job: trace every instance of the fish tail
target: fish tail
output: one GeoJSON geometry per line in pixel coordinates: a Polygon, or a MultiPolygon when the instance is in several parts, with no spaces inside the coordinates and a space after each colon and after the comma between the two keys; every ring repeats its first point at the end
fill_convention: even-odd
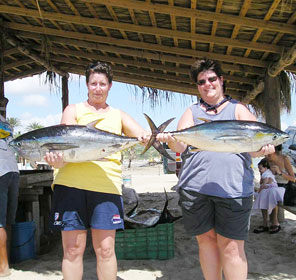
{"type": "Polygon", "coordinates": [[[141,154],[143,154],[152,146],[161,154],[171,160],[174,160],[168,153],[161,143],[157,140],[156,139],[157,134],[163,132],[165,129],[175,118],[172,118],[168,120],[162,124],[158,127],[157,127],[150,117],[144,113],[144,115],[150,127],[151,131],[152,134],[150,139],[145,148],[141,154]]]}

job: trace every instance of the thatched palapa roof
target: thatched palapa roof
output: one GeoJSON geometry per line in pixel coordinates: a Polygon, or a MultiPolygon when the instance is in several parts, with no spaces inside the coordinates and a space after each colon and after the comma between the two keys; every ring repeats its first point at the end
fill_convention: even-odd
{"type": "Polygon", "coordinates": [[[22,1],[0,0],[0,7],[2,39],[4,43],[4,81],[9,81],[50,70],[64,76],[68,73],[84,74],[85,67],[90,61],[101,60],[112,64],[115,81],[187,94],[196,95],[197,91],[189,76],[189,68],[196,58],[208,57],[221,61],[227,83],[227,93],[247,103],[262,91],[263,84],[262,80],[265,75],[277,76],[283,69],[296,73],[296,23],[296,0],[290,0],[83,0],[32,0],[22,1]]]}

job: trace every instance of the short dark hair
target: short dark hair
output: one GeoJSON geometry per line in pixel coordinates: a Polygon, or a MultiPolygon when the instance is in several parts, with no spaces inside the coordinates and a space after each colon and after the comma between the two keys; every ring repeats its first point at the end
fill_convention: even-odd
{"type": "Polygon", "coordinates": [[[110,65],[106,63],[98,61],[97,62],[91,63],[87,65],[85,73],[86,79],[86,83],[88,83],[90,75],[94,73],[101,73],[105,74],[110,84],[111,82],[112,84],[113,77],[113,73],[110,65]]]}
{"type": "Polygon", "coordinates": [[[258,168],[260,164],[261,165],[266,168],[270,169],[270,165],[267,159],[265,158],[263,158],[258,164],[258,168]]]}
{"type": "MultiPolygon", "coordinates": [[[[220,79],[223,75],[223,72],[220,64],[218,61],[206,58],[201,58],[203,59],[196,60],[192,65],[190,71],[190,75],[192,80],[196,85],[197,81],[198,74],[205,71],[210,70],[216,73],[216,74],[220,79]]],[[[225,93],[226,88],[225,84],[225,80],[223,83],[223,90],[225,93]]]]}

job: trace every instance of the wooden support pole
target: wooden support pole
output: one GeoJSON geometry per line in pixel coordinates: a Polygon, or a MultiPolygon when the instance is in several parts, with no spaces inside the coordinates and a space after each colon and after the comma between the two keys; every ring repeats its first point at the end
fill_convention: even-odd
{"type": "Polygon", "coordinates": [[[279,85],[279,79],[276,77],[271,77],[267,74],[264,81],[264,107],[266,123],[270,125],[279,129],[281,129],[280,114],[280,92],[275,91],[280,88],[279,85]]]}
{"type": "MultiPolygon", "coordinates": [[[[280,112],[280,92],[277,92],[277,89],[279,89],[279,79],[276,77],[272,77],[268,75],[266,75],[264,82],[264,107],[266,123],[270,125],[279,129],[281,129],[280,112]]],[[[278,208],[278,218],[279,222],[283,222],[285,218],[284,217],[284,212],[282,208],[278,208]]]]}
{"type": "Polygon", "coordinates": [[[8,101],[8,100],[9,99],[5,98],[4,91],[4,37],[2,33],[0,36],[0,113],[5,119],[6,117],[6,108],[8,101]]]}
{"type": "Polygon", "coordinates": [[[68,77],[64,76],[62,78],[62,109],[64,112],[64,109],[68,106],[69,102],[69,98],[68,81],[68,77]]]}

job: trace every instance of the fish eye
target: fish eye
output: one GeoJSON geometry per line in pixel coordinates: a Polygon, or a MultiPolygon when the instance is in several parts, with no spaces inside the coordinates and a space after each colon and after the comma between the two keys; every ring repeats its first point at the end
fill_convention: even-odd
{"type": "Polygon", "coordinates": [[[21,147],[21,143],[19,142],[17,142],[16,145],[17,147],[21,147]]]}
{"type": "Polygon", "coordinates": [[[276,140],[277,138],[277,136],[275,134],[272,138],[272,140],[276,140]]]}

